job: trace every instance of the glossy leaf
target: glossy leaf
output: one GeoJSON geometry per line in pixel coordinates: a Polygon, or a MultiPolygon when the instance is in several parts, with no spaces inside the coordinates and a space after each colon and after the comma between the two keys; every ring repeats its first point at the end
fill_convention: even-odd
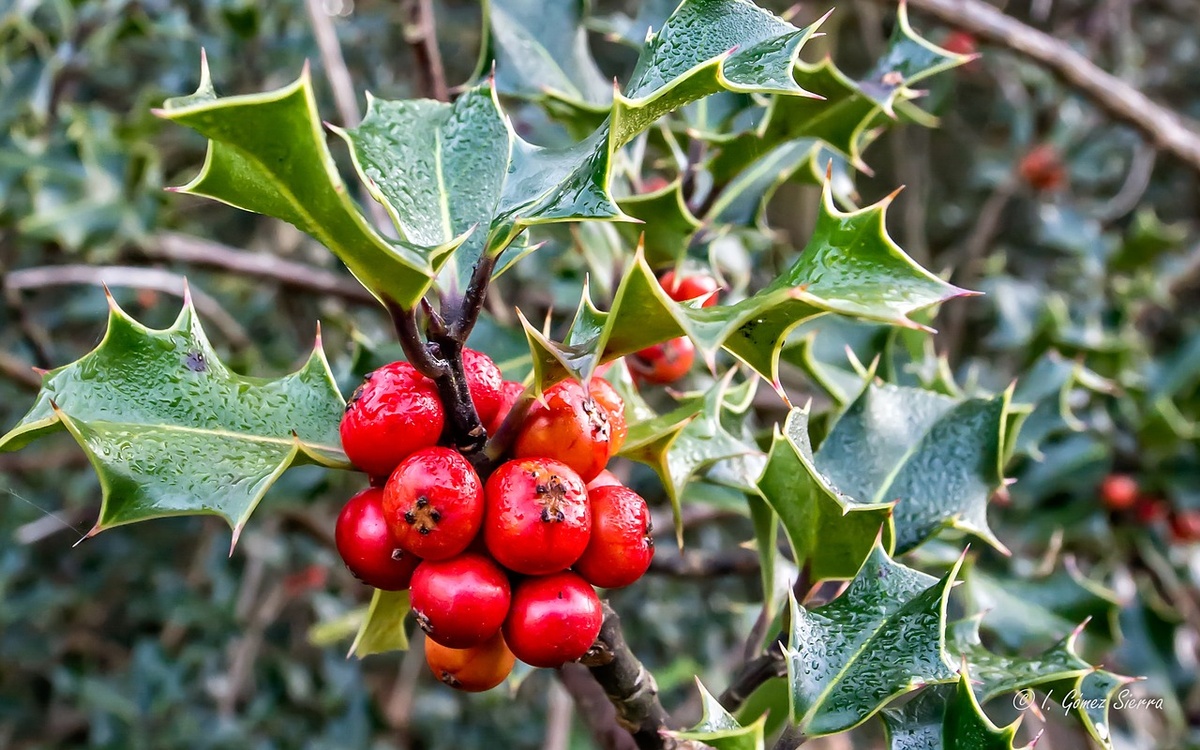
{"type": "Polygon", "coordinates": [[[961,401],[920,389],[870,384],[841,415],[813,458],[819,471],[842,492],[865,503],[895,503],[896,550],[906,552],[947,526],[978,536],[1001,551],[1005,549],[987,525],[986,508],[989,496],[1002,485],[1010,392],[991,398],[966,399],[961,401]]]}
{"type": "Polygon", "coordinates": [[[1110,750],[1114,747],[1109,712],[1114,696],[1137,680],[1101,669],[1095,669],[1080,676],[1066,679],[1043,686],[1040,690],[1048,696],[1044,701],[1062,708],[1067,712],[1073,714],[1090,737],[1100,746],[1110,750]]]}
{"type": "Polygon", "coordinates": [[[843,494],[830,484],[814,465],[809,432],[810,409],[806,406],[791,411],[781,431],[776,427],[766,467],[758,482],[759,492],[782,523],[797,565],[808,565],[812,581],[853,578],[881,535],[884,549],[891,549],[894,533],[890,503],[864,503],[843,494]]]}
{"type": "Polygon", "coordinates": [[[340,448],[339,426],[344,406],[318,339],[310,358],[298,371],[278,379],[252,378],[234,374],[217,358],[188,299],[172,327],[162,330],[147,329],[118,308],[112,298],[106,336],[94,350],[77,361],[46,373],[35,404],[22,420],[0,440],[0,451],[16,450],[42,435],[66,429],[84,450],[100,478],[103,496],[98,519],[90,535],[118,525],[165,516],[206,514],[222,516],[234,529],[233,543],[256,506],[278,476],[291,465],[310,464],[349,468],[340,448]]]}
{"type": "Polygon", "coordinates": [[[407,650],[409,643],[404,624],[409,608],[409,591],[391,592],[376,589],[348,654],[360,658],[375,654],[399,650],[407,650]]]}
{"type": "Polygon", "coordinates": [[[948,628],[949,638],[948,648],[969,666],[972,679],[972,688],[984,703],[1002,695],[1064,680],[1078,679],[1095,670],[1076,653],[1076,642],[1082,626],[1075,629],[1067,636],[1042,653],[1029,658],[999,654],[984,647],[979,634],[979,615],[954,623],[948,628]]]}
{"type": "Polygon", "coordinates": [[[410,307],[430,287],[438,264],[443,263],[460,239],[452,238],[425,245],[389,239],[379,234],[354,204],[325,143],[308,69],[293,83],[278,90],[252,95],[217,97],[205,63],[198,92],[188,97],[167,100],[159,115],[193,129],[210,140],[207,156],[199,175],[176,191],[206,197],[246,210],[279,218],[306,232],[333,251],[371,292],[410,307]]]}
{"type": "Polygon", "coordinates": [[[819,736],[847,730],[862,723],[895,697],[923,685],[950,682],[957,677],[945,650],[947,598],[962,559],[940,580],[894,562],[880,545],[876,545],[846,591],[831,603],[808,611],[793,599],[789,645],[787,649],[788,677],[792,695],[791,720],[806,736],[819,736]]]}
{"type": "Polygon", "coordinates": [[[640,240],[647,262],[654,267],[673,265],[684,256],[693,237],[701,227],[700,221],[691,213],[684,200],[681,181],[676,180],[660,190],[619,199],[618,203],[625,213],[644,223],[637,224],[629,223],[618,225],[618,230],[630,247],[636,247],[640,240]]]}
{"type": "Polygon", "coordinates": [[[1021,722],[1020,718],[1012,724],[1002,728],[995,725],[983,711],[971,688],[972,675],[965,668],[954,685],[939,685],[926,688],[917,697],[898,709],[885,709],[882,714],[887,732],[890,750],[1013,750],[1016,732],[1021,722]]]}
{"type": "Polygon", "coordinates": [[[764,728],[767,716],[761,716],[751,724],[744,726],[721,705],[697,679],[697,686],[701,695],[702,718],[697,725],[685,731],[672,733],[677,739],[695,741],[718,750],[762,750],[764,746],[764,728]]]}

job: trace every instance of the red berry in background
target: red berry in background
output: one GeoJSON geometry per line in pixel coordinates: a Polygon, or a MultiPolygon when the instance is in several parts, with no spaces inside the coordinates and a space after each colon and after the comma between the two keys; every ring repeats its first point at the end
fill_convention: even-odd
{"type": "Polygon", "coordinates": [[[517,585],[513,595],[511,610],[503,629],[505,641],[518,659],[534,667],[554,668],[583,657],[595,642],[601,628],[603,616],[600,602],[591,586],[574,573],[564,572],[546,576],[526,579],[517,585]]]}
{"type": "Polygon", "coordinates": [[[592,376],[588,384],[588,391],[593,400],[604,408],[609,419],[610,435],[610,453],[615,455],[623,445],[628,431],[624,410],[625,406],[623,399],[609,382],[601,377],[592,376]]]}
{"type": "Polygon", "coordinates": [[[457,451],[441,447],[433,447],[416,452],[404,460],[393,473],[384,490],[383,511],[392,535],[400,547],[426,560],[443,560],[463,552],[476,536],[482,524],[484,510],[483,485],[470,463],[457,451]]]}
{"type": "Polygon", "coordinates": [[[654,552],[651,517],[646,502],[641,496],[625,487],[607,486],[590,490],[588,494],[592,517],[592,529],[588,546],[573,568],[589,584],[604,588],[619,588],[629,585],[642,577],[649,568],[654,552]]]}
{"type": "Polygon", "coordinates": [[[948,34],[942,42],[940,46],[947,51],[960,55],[973,55],[978,53],[978,46],[976,38],[972,34],[959,30],[954,30],[948,34]]]}
{"type": "Polygon", "coordinates": [[[644,382],[661,385],[674,383],[686,375],[695,360],[695,350],[691,340],[686,337],[680,337],[641,350],[626,359],[634,378],[644,382]]]}
{"type": "Polygon", "coordinates": [[[1133,518],[1141,525],[1148,526],[1156,523],[1166,518],[1169,510],[1166,502],[1160,498],[1141,496],[1137,500],[1133,507],[1133,518]]]}
{"type": "Polygon", "coordinates": [[[544,403],[535,403],[529,412],[514,444],[513,455],[519,458],[547,458],[567,464],[584,482],[589,481],[605,468],[612,454],[610,421],[607,409],[598,403],[578,381],[567,380],[550,387],[544,393],[544,403]]]}
{"type": "Polygon", "coordinates": [[[1112,511],[1125,511],[1133,508],[1139,498],[1139,488],[1136,480],[1131,476],[1123,474],[1110,474],[1102,481],[1099,489],[1101,498],[1105,506],[1112,511]]]}
{"type": "Polygon", "coordinates": [[[1061,158],[1056,149],[1048,144],[1040,144],[1029,151],[1022,157],[1018,165],[1018,171],[1022,179],[1037,191],[1051,191],[1063,187],[1066,183],[1066,171],[1061,158]]]}
{"type": "Polygon", "coordinates": [[[428,639],[425,646],[425,654],[428,665],[436,678],[446,685],[465,692],[481,692],[492,689],[503,682],[511,672],[515,663],[515,657],[505,643],[501,634],[497,632],[492,638],[478,645],[465,649],[455,649],[444,646],[428,639]]]}
{"type": "Polygon", "coordinates": [[[444,426],[445,414],[434,383],[420,374],[407,362],[394,362],[371,373],[352,395],[341,423],[340,432],[344,451],[354,465],[373,476],[387,476],[406,457],[416,451],[437,444],[444,426]]]}
{"type": "Polygon", "coordinates": [[[519,459],[502,464],[489,478],[485,487],[484,539],[489,553],[503,566],[513,571],[529,575],[540,575],[564,570],[576,561],[586,548],[590,534],[591,520],[584,483],[567,465],[548,459],[519,459]]]}
{"type": "Polygon", "coordinates": [[[1174,541],[1180,543],[1194,543],[1200,541],[1200,510],[1192,509],[1178,510],[1171,514],[1170,521],[1171,536],[1174,541]]]}
{"type": "Polygon", "coordinates": [[[716,279],[711,276],[700,274],[677,276],[675,271],[669,271],[660,278],[660,284],[672,299],[679,302],[693,300],[698,298],[702,299],[702,307],[710,307],[717,304],[720,287],[716,279]]]}
{"type": "Polygon", "coordinates": [[[490,436],[496,432],[507,417],[512,408],[524,393],[525,389],[522,384],[511,381],[502,381],[498,409],[492,420],[484,424],[490,436]]]}
{"type": "Polygon", "coordinates": [[[431,640],[451,648],[468,648],[482,643],[497,633],[509,609],[511,593],[507,577],[495,562],[480,554],[467,553],[444,561],[423,561],[412,576],[410,599],[418,624],[431,640]]]}
{"type": "Polygon", "coordinates": [[[501,372],[490,357],[475,350],[464,348],[462,354],[464,370],[470,394],[480,420],[485,426],[494,418],[501,405],[501,389],[503,381],[501,372]]]}
{"type": "Polygon", "coordinates": [[[585,486],[589,494],[594,489],[607,486],[614,486],[621,487],[623,485],[619,478],[614,474],[606,469],[585,486]]]}
{"type": "Polygon", "coordinates": [[[660,175],[652,175],[642,181],[642,186],[641,193],[653,193],[663,190],[671,184],[669,180],[660,175]]]}
{"type": "Polygon", "coordinates": [[[358,493],[347,502],[338,516],[335,527],[335,542],[337,550],[350,571],[362,582],[379,589],[388,590],[401,590],[408,588],[414,571],[422,560],[400,549],[389,530],[383,512],[383,490],[370,488],[358,493]]]}

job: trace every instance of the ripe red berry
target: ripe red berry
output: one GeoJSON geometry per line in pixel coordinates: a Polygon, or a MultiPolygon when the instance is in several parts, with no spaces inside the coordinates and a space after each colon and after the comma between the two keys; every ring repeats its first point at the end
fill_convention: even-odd
{"type": "Polygon", "coordinates": [[[503,380],[501,372],[490,357],[475,350],[464,348],[462,354],[464,370],[470,394],[480,420],[485,426],[494,418],[501,405],[501,388],[503,380]]]}
{"type": "Polygon", "coordinates": [[[1192,543],[1200,541],[1200,510],[1192,509],[1183,509],[1173,512],[1170,518],[1170,529],[1172,539],[1178,543],[1192,543]]]}
{"type": "Polygon", "coordinates": [[[1160,498],[1140,496],[1133,506],[1133,516],[1136,522],[1145,526],[1153,525],[1167,517],[1169,509],[1166,502],[1160,498]]]}
{"type": "Polygon", "coordinates": [[[503,632],[507,645],[521,661],[535,667],[554,668],[583,657],[595,642],[601,628],[603,616],[600,602],[591,586],[573,572],[563,572],[552,575],[527,579],[516,586],[510,613],[504,624],[503,632]]]}
{"type": "Polygon", "coordinates": [[[354,465],[374,476],[387,476],[402,460],[415,451],[435,445],[440,437],[444,426],[445,416],[435,385],[406,362],[394,362],[371,373],[352,395],[341,423],[340,430],[344,452],[354,465]]]}
{"type": "Polygon", "coordinates": [[[1135,504],[1139,496],[1139,488],[1136,480],[1131,476],[1123,474],[1110,474],[1101,482],[1100,491],[1101,498],[1107,508],[1112,511],[1125,511],[1131,509],[1135,504]]]}
{"type": "Polygon", "coordinates": [[[651,175],[642,182],[641,193],[651,193],[660,191],[667,187],[672,183],[662,175],[651,175]]]}
{"type": "Polygon", "coordinates": [[[624,410],[625,406],[624,401],[613,386],[605,378],[592,376],[588,384],[588,391],[593,400],[604,408],[609,419],[610,433],[610,452],[615,455],[624,443],[628,430],[624,410]]]}
{"type": "Polygon", "coordinates": [[[702,274],[694,274],[679,277],[673,270],[664,274],[660,280],[660,284],[673,300],[681,302],[701,298],[703,307],[709,307],[717,305],[720,286],[714,277],[702,274]]]}
{"type": "Polygon", "coordinates": [[[606,469],[585,486],[590,495],[592,490],[602,487],[609,486],[615,486],[619,487],[624,486],[617,476],[610,471],[606,469]]]}
{"type": "Polygon", "coordinates": [[[383,509],[391,533],[401,548],[427,560],[443,560],[463,552],[475,537],[482,524],[484,508],[482,483],[470,463],[459,452],[443,447],[433,447],[416,452],[404,460],[392,474],[384,490],[383,509]]]}
{"type": "Polygon", "coordinates": [[[588,494],[592,517],[592,531],[588,546],[572,568],[591,585],[606,588],[618,588],[629,585],[639,579],[649,568],[654,553],[653,530],[649,510],[643,498],[628,488],[616,486],[608,486],[590,490],[588,494]]]}
{"type": "Polygon", "coordinates": [[[433,641],[451,648],[468,648],[484,642],[498,631],[509,609],[511,591],[506,575],[493,561],[480,554],[468,553],[443,561],[423,561],[412,576],[410,602],[419,626],[433,641]]]}
{"type": "Polygon", "coordinates": [[[364,583],[382,590],[402,590],[408,587],[414,571],[421,561],[418,557],[401,549],[389,532],[382,506],[383,490],[370,488],[358,493],[347,502],[338,516],[335,527],[335,543],[339,554],[351,572],[364,583]]]}
{"type": "Polygon", "coordinates": [[[1067,179],[1066,171],[1061,158],[1056,149],[1048,144],[1040,144],[1029,151],[1022,157],[1018,165],[1018,172],[1024,181],[1038,191],[1052,191],[1064,186],[1067,179]]]}
{"type": "Polygon", "coordinates": [[[519,459],[502,464],[488,480],[485,489],[484,539],[489,552],[500,564],[513,571],[529,575],[540,575],[564,570],[577,560],[587,546],[591,522],[585,487],[579,477],[566,465],[550,459],[519,459]]]}
{"type": "Polygon", "coordinates": [[[476,646],[465,649],[452,649],[429,639],[425,645],[425,654],[428,665],[436,678],[446,685],[465,692],[482,692],[495,687],[504,681],[511,672],[515,663],[515,657],[505,643],[501,634],[497,632],[492,638],[476,646]]]}
{"type": "Polygon", "coordinates": [[[507,417],[512,408],[524,393],[525,389],[522,384],[511,381],[503,381],[501,385],[499,403],[496,414],[490,422],[484,424],[490,436],[496,432],[507,417]]]}
{"type": "Polygon", "coordinates": [[[690,370],[695,358],[695,350],[691,340],[685,337],[680,337],[641,350],[627,359],[629,366],[635,378],[649,383],[662,385],[676,382],[690,370]]]}
{"type": "Polygon", "coordinates": [[[960,55],[973,55],[977,53],[978,47],[976,39],[972,34],[959,30],[954,30],[949,33],[941,43],[941,47],[950,52],[960,55]]]}
{"type": "Polygon", "coordinates": [[[514,444],[513,455],[519,458],[544,457],[565,463],[585,482],[589,481],[603,470],[612,454],[610,421],[607,409],[599,404],[578,381],[566,380],[546,389],[543,403],[534,403],[514,444]]]}

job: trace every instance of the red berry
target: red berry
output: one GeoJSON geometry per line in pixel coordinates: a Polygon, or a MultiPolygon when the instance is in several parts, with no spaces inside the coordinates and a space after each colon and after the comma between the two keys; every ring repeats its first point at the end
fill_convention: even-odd
{"type": "Polygon", "coordinates": [[[392,474],[384,491],[383,508],[391,533],[400,547],[426,560],[443,560],[463,552],[475,537],[482,524],[484,508],[482,483],[470,463],[457,451],[441,447],[433,447],[416,452],[404,460],[392,474]]]}
{"type": "Polygon", "coordinates": [[[652,193],[660,191],[667,187],[671,184],[669,180],[660,175],[652,175],[645,179],[642,183],[641,193],[652,193]]]}
{"type": "Polygon", "coordinates": [[[501,634],[497,632],[492,638],[476,646],[465,649],[452,649],[429,639],[425,645],[425,654],[428,665],[437,679],[446,685],[465,692],[482,692],[495,687],[504,681],[511,672],[515,663],[515,657],[505,643],[501,634]]]}
{"type": "Polygon", "coordinates": [[[480,554],[467,553],[444,561],[423,561],[412,576],[411,607],[422,630],[437,643],[452,648],[468,648],[484,642],[498,631],[509,609],[510,589],[506,575],[493,561],[480,554]]]}
{"type": "Polygon", "coordinates": [[[463,365],[470,394],[480,420],[485,426],[494,418],[501,405],[501,387],[503,380],[501,372],[490,357],[475,350],[464,348],[462,352],[463,365]]]}
{"type": "Polygon", "coordinates": [[[445,415],[435,385],[406,362],[395,362],[370,373],[351,398],[341,423],[340,432],[344,451],[354,465],[371,475],[386,476],[406,457],[416,451],[436,444],[444,427],[445,415]]]}
{"type": "Polygon", "coordinates": [[[589,481],[603,470],[612,454],[610,422],[607,409],[596,402],[579,381],[567,380],[548,388],[544,394],[544,403],[534,403],[514,443],[513,455],[519,458],[549,458],[566,464],[585,482],[589,481]]]}
{"type": "Polygon", "coordinates": [[[695,359],[695,350],[691,340],[685,337],[681,337],[640,350],[628,359],[629,366],[635,377],[646,382],[660,385],[674,383],[683,377],[690,369],[695,359]]]}
{"type": "Polygon", "coordinates": [[[383,590],[402,590],[408,587],[414,571],[421,560],[414,555],[403,551],[389,533],[382,506],[383,490],[371,487],[358,493],[347,502],[338,516],[335,527],[335,544],[340,556],[353,574],[364,583],[383,590]]]}
{"type": "Polygon", "coordinates": [[[518,584],[513,594],[512,607],[503,629],[506,642],[518,659],[534,667],[554,668],[583,657],[595,642],[601,627],[603,616],[600,602],[591,586],[573,572],[563,572],[552,575],[528,579],[518,584]]]}
{"type": "Polygon", "coordinates": [[[1192,509],[1176,510],[1170,517],[1170,529],[1173,540],[1180,543],[1192,543],[1200,541],[1200,510],[1192,509]]]}
{"type": "Polygon", "coordinates": [[[513,571],[529,575],[540,575],[564,570],[577,560],[587,546],[591,522],[585,487],[579,477],[567,465],[548,459],[519,459],[502,464],[490,477],[485,488],[484,538],[488,551],[500,564],[513,571]]]}
{"type": "Polygon", "coordinates": [[[1104,478],[1100,486],[1100,492],[1101,498],[1107,508],[1112,511],[1125,511],[1131,509],[1135,504],[1139,496],[1139,488],[1136,480],[1131,476],[1123,474],[1111,474],[1104,478]]]}
{"type": "Polygon", "coordinates": [[[610,471],[606,469],[585,486],[589,493],[593,490],[601,487],[610,486],[622,487],[623,485],[619,478],[610,471]]]}
{"type": "Polygon", "coordinates": [[[1024,181],[1038,191],[1052,191],[1064,186],[1067,180],[1066,171],[1059,154],[1055,148],[1048,144],[1040,144],[1029,151],[1022,157],[1018,165],[1018,172],[1024,181]]]}
{"type": "Polygon", "coordinates": [[[643,498],[631,490],[617,486],[608,486],[589,491],[592,519],[592,532],[586,550],[573,567],[575,571],[591,585],[606,588],[618,588],[629,585],[639,579],[649,567],[654,553],[651,518],[647,505],[643,498]]]}
{"type": "Polygon", "coordinates": [[[672,270],[664,274],[660,280],[660,284],[672,299],[679,302],[702,298],[702,307],[710,307],[717,304],[720,286],[714,277],[702,274],[696,274],[680,277],[672,270]]]}
{"type": "Polygon", "coordinates": [[[501,385],[499,403],[499,407],[491,422],[484,424],[489,434],[494,434],[500,427],[515,404],[524,393],[525,389],[522,384],[511,381],[503,381],[501,385]]]}
{"type": "Polygon", "coordinates": [[[625,405],[623,400],[614,387],[605,379],[593,376],[588,382],[588,391],[593,400],[604,408],[609,419],[610,433],[610,454],[616,454],[624,443],[628,432],[624,409],[625,405]]]}
{"type": "Polygon", "coordinates": [[[941,47],[946,50],[955,54],[962,55],[973,55],[977,53],[978,46],[975,38],[972,34],[959,30],[954,30],[949,33],[941,43],[941,47]]]}
{"type": "Polygon", "coordinates": [[[1133,517],[1140,524],[1146,526],[1152,525],[1166,518],[1169,509],[1166,503],[1160,498],[1140,496],[1133,507],[1133,517]]]}

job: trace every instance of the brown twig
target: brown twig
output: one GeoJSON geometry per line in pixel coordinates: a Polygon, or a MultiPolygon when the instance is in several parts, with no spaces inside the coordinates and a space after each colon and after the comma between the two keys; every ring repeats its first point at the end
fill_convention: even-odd
{"type": "Polygon", "coordinates": [[[943,22],[968,32],[983,40],[1005,46],[1045,66],[1065,82],[1078,90],[1111,116],[1132,125],[1143,133],[1157,146],[1173,154],[1200,172],[1200,128],[1177,113],[1155,102],[1131,85],[1101,69],[1061,40],[1014,19],[980,0],[907,0],[910,7],[931,14],[943,22]]]}
{"type": "Polygon", "coordinates": [[[575,703],[577,713],[588,728],[591,735],[601,750],[637,750],[637,745],[634,741],[632,735],[617,723],[616,710],[601,687],[583,665],[571,663],[565,665],[558,670],[559,678],[575,703]]]}
{"type": "Polygon", "coordinates": [[[570,733],[572,721],[572,701],[571,696],[560,684],[553,682],[548,685],[546,729],[541,750],[568,750],[570,743],[570,733]]]}
{"type": "Polygon", "coordinates": [[[620,625],[620,619],[609,606],[605,603],[603,624],[595,646],[582,661],[587,667],[615,709],[615,721],[632,735],[637,747],[643,750],[659,750],[676,747],[676,743],[668,734],[668,716],[660,701],[654,678],[632,652],[625,640],[620,625]]]}
{"type": "MultiPolygon", "coordinates": [[[[182,297],[187,283],[183,276],[160,269],[119,266],[94,266],[79,264],[75,265],[46,266],[14,270],[5,275],[5,288],[11,292],[57,286],[86,285],[148,289],[182,297]]],[[[235,350],[244,350],[253,345],[244,328],[228,313],[218,301],[201,291],[193,288],[190,292],[192,301],[199,312],[214,323],[235,350]]]]}
{"type": "Polygon", "coordinates": [[[284,259],[268,253],[243,251],[217,242],[176,232],[161,232],[153,237],[141,250],[151,258],[232,272],[241,275],[278,282],[282,287],[335,296],[356,302],[376,303],[375,299],[367,289],[353,280],[335,272],[284,259]]]}
{"type": "Polygon", "coordinates": [[[30,390],[37,391],[40,387],[42,378],[33,370],[32,365],[5,351],[0,351],[0,375],[1,375],[30,390]]]}
{"type": "Polygon", "coordinates": [[[718,576],[757,575],[760,569],[760,561],[757,553],[747,549],[736,548],[730,550],[717,552],[697,550],[672,554],[659,553],[653,558],[649,571],[653,573],[668,575],[682,578],[705,579],[718,576]]]}
{"type": "Polygon", "coordinates": [[[408,0],[407,7],[409,22],[405,30],[405,38],[410,45],[417,64],[417,70],[421,78],[423,94],[427,97],[441,101],[449,101],[449,94],[443,61],[437,39],[436,22],[432,0],[408,0]]]}

